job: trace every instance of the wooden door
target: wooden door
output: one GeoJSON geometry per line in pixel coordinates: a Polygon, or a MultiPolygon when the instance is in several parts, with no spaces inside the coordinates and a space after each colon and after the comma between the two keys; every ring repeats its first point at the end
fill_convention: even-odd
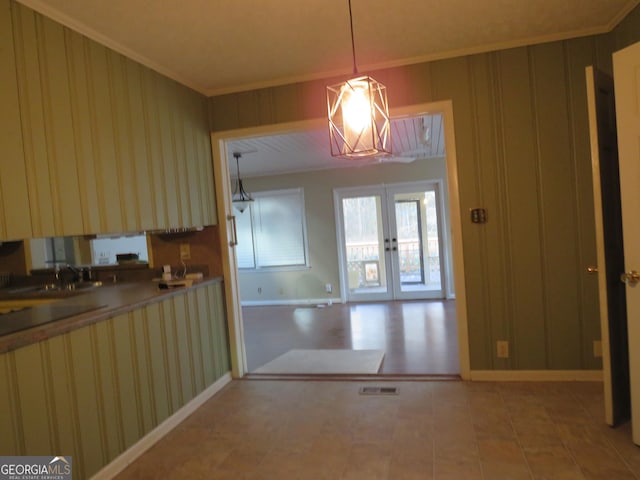
{"type": "Polygon", "coordinates": [[[628,343],[625,286],[620,280],[620,272],[624,270],[624,263],[618,156],[616,129],[613,77],[591,67],[586,68],[588,104],[590,127],[597,252],[597,268],[590,267],[586,270],[590,273],[597,273],[599,290],[605,411],[605,419],[608,424],[614,426],[628,419],[630,414],[629,370],[628,343]]]}
{"type": "Polygon", "coordinates": [[[636,273],[640,270],[640,209],[640,42],[613,54],[615,88],[616,92],[616,110],[621,190],[625,271],[620,273],[627,286],[626,292],[629,344],[629,354],[633,442],[640,445],[640,286],[640,274],[636,273]]]}

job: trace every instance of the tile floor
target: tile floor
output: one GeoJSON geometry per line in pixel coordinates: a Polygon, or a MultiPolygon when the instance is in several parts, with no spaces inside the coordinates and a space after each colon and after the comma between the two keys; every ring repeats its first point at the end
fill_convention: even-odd
{"type": "Polygon", "coordinates": [[[161,478],[175,479],[344,480],[393,480],[434,479],[443,480],[596,479],[611,480],[640,479],[640,448],[632,445],[628,425],[613,430],[603,423],[602,385],[598,383],[563,383],[386,382],[379,385],[399,387],[399,394],[394,396],[362,396],[357,392],[362,383],[346,381],[279,381],[241,380],[231,383],[118,476],[119,480],[161,478]]]}

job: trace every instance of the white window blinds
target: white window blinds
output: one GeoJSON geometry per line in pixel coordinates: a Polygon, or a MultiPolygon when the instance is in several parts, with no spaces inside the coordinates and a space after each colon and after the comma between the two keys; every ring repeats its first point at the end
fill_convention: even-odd
{"type": "Polygon", "coordinates": [[[237,254],[239,268],[269,268],[307,266],[306,232],[304,208],[304,198],[302,189],[289,189],[276,191],[257,193],[253,195],[255,200],[248,210],[237,216],[238,249],[237,254]]]}

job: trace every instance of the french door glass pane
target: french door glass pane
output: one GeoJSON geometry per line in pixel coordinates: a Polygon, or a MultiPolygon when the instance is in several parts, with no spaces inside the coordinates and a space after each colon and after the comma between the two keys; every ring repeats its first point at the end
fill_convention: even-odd
{"type": "Polygon", "coordinates": [[[397,243],[399,262],[399,271],[401,284],[419,284],[424,283],[425,272],[423,259],[422,244],[422,231],[420,217],[420,202],[417,200],[398,200],[395,204],[396,209],[397,243]]]}
{"type": "Polygon", "coordinates": [[[382,220],[381,197],[377,195],[366,196],[343,199],[344,232],[346,256],[348,271],[348,288],[353,293],[371,293],[387,291],[382,220]]]}
{"type": "Polygon", "coordinates": [[[440,268],[441,262],[439,248],[438,214],[435,191],[429,191],[425,193],[425,202],[424,200],[426,219],[427,241],[426,245],[428,262],[427,269],[428,273],[427,280],[427,284],[441,288],[441,275],[440,268]]]}
{"type": "Polygon", "coordinates": [[[441,290],[441,279],[439,249],[437,205],[435,191],[429,190],[424,192],[402,193],[394,195],[397,236],[398,264],[400,279],[400,288],[402,292],[436,290],[441,290]]]}

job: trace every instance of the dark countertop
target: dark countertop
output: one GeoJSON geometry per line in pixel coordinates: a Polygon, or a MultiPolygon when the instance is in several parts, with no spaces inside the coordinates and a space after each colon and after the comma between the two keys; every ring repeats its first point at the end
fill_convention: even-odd
{"type": "MultiPolygon", "coordinates": [[[[212,277],[196,282],[190,287],[160,289],[157,282],[150,281],[142,282],[128,282],[109,284],[65,295],[59,300],[52,303],[34,306],[15,312],[0,315],[0,354],[107,319],[186,292],[209,284],[222,282],[222,277],[212,277]]],[[[47,293],[39,296],[10,294],[10,288],[0,290],[0,300],[18,300],[38,298],[47,298],[47,293]]]]}

